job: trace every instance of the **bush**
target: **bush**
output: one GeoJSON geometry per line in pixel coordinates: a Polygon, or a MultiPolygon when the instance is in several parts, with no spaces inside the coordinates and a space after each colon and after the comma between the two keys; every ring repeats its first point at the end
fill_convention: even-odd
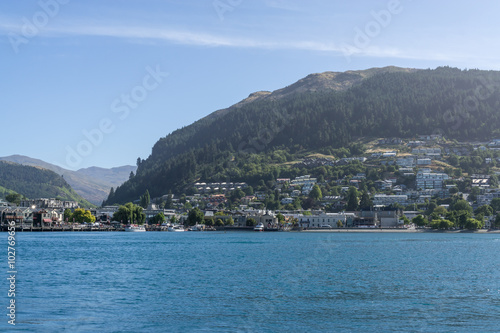
{"type": "Polygon", "coordinates": [[[448,220],[444,219],[433,219],[430,224],[431,228],[436,229],[443,230],[447,230],[452,228],[453,226],[454,228],[454,223],[448,220]]]}

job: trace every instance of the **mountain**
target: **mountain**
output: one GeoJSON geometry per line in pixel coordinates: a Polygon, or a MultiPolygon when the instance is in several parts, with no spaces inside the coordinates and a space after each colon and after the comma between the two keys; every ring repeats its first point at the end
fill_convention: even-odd
{"type": "Polygon", "coordinates": [[[75,171],[68,170],[41,160],[19,155],[11,155],[13,156],[0,157],[0,160],[13,162],[24,165],[40,167],[54,172],[64,177],[68,184],[74,189],[76,193],[95,205],[100,205],[103,200],[107,198],[111,187],[116,187],[120,185],[128,179],[131,173],[136,171],[136,166],[125,166],[108,169],[95,167],[86,168],[75,171]]]}
{"type": "Polygon", "coordinates": [[[140,163],[136,175],[121,186],[107,199],[107,203],[120,203],[137,199],[147,189],[152,197],[163,195],[170,190],[176,193],[187,193],[195,181],[246,181],[253,185],[273,179],[278,175],[293,176],[299,172],[293,169],[291,162],[312,153],[319,153],[336,157],[344,157],[363,150],[354,143],[363,138],[394,137],[409,138],[421,134],[442,134],[449,139],[466,140],[487,140],[494,136],[500,136],[500,71],[463,70],[447,67],[423,70],[387,67],[340,73],[329,72],[310,75],[287,87],[271,92],[259,92],[251,94],[248,98],[226,109],[217,111],[188,126],[175,131],[160,140],[153,146],[151,155],[140,163]]]}
{"type": "Polygon", "coordinates": [[[62,200],[76,201],[85,207],[91,207],[90,203],[78,195],[64,179],[63,177],[52,171],[39,167],[21,165],[13,162],[4,161],[0,161],[0,187],[3,193],[16,192],[23,195],[28,198],[58,198],[62,200]]]}

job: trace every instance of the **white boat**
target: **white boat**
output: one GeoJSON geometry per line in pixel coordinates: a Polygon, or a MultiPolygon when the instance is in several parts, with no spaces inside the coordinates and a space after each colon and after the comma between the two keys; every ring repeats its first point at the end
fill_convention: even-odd
{"type": "Polygon", "coordinates": [[[254,228],[254,231],[264,231],[264,224],[262,223],[257,224],[254,228]]]}
{"type": "Polygon", "coordinates": [[[202,231],[203,229],[203,227],[199,225],[194,225],[196,226],[190,226],[192,227],[188,228],[188,231],[202,231]]]}
{"type": "Polygon", "coordinates": [[[146,230],[144,225],[129,225],[125,227],[125,231],[130,232],[145,232],[146,230]]]}
{"type": "Polygon", "coordinates": [[[185,231],[183,226],[181,225],[172,225],[174,226],[169,226],[168,229],[169,232],[183,232],[185,231]]]}

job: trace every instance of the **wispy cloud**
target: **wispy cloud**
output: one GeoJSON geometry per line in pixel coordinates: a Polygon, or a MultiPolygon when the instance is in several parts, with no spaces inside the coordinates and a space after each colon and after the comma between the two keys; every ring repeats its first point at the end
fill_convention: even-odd
{"type": "MultiPolygon", "coordinates": [[[[125,39],[132,43],[155,42],[163,42],[184,45],[216,47],[247,48],[281,50],[296,50],[331,53],[335,56],[345,56],[346,49],[344,43],[336,43],[332,40],[327,41],[321,40],[297,40],[281,38],[272,39],[267,36],[265,38],[253,37],[229,36],[218,34],[161,27],[155,27],[112,25],[80,24],[72,23],[65,25],[45,27],[41,30],[39,36],[45,37],[89,36],[125,39]]],[[[459,62],[469,60],[474,57],[479,60],[477,54],[452,54],[440,53],[429,50],[412,50],[404,48],[387,46],[387,47],[373,45],[362,49],[351,49],[349,56],[358,57],[390,58],[394,59],[429,60],[449,62],[459,62]]],[[[7,35],[12,32],[21,34],[21,27],[6,20],[0,20],[0,35],[7,35]]],[[[278,5],[282,2],[270,0],[269,5],[278,5]]],[[[491,59],[482,59],[486,62],[491,59]]]]}
{"type": "MultiPolygon", "coordinates": [[[[315,51],[341,51],[334,44],[306,41],[277,41],[261,38],[251,38],[236,36],[226,36],[208,33],[167,28],[156,28],[137,26],[105,25],[97,25],[79,25],[51,27],[46,27],[41,30],[39,36],[50,37],[81,36],[85,36],[106,37],[128,39],[132,41],[137,40],[155,40],[186,45],[224,47],[256,48],[275,49],[295,49],[315,51]]],[[[20,33],[21,27],[5,22],[0,22],[0,33],[5,35],[11,32],[20,33]]]]}

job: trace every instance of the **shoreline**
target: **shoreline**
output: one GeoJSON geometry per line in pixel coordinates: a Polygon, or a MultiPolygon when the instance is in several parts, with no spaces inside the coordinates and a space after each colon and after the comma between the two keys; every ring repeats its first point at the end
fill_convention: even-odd
{"type": "Polygon", "coordinates": [[[347,229],[324,229],[303,230],[299,232],[312,233],[340,233],[344,232],[351,233],[364,233],[362,232],[371,233],[487,233],[485,234],[494,233],[500,233],[500,230],[488,230],[484,229],[476,230],[445,230],[423,229],[392,229],[388,228],[386,229],[374,228],[372,229],[351,228],[347,229]]]}

